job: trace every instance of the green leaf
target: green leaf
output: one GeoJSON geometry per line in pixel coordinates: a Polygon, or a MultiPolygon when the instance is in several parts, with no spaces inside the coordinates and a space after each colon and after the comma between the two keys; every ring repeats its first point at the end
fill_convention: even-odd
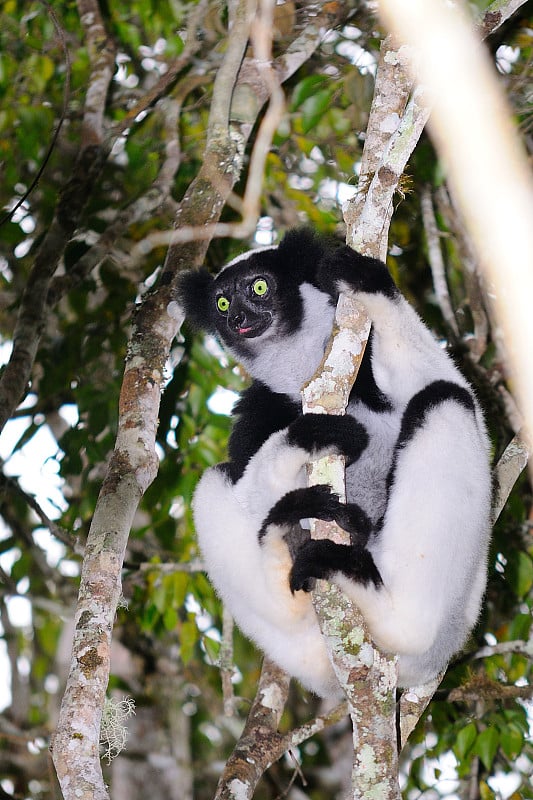
{"type": "Polygon", "coordinates": [[[220,641],[214,639],[206,635],[203,635],[202,642],[206,652],[209,662],[213,664],[217,664],[220,652],[220,641]]]}
{"type": "Polygon", "coordinates": [[[464,760],[474,744],[478,735],[476,725],[472,722],[471,722],[461,729],[457,735],[453,750],[459,760],[464,760]]]}
{"type": "Polygon", "coordinates": [[[333,93],[332,89],[323,89],[305,100],[302,106],[302,125],[304,133],[306,133],[316,126],[322,117],[329,108],[333,93]]]}
{"type": "Polygon", "coordinates": [[[509,759],[515,759],[521,751],[524,743],[524,736],[522,732],[515,727],[508,726],[500,730],[500,743],[502,750],[509,759]]]}
{"type": "Polygon", "coordinates": [[[195,646],[199,638],[197,626],[193,621],[187,619],[180,627],[180,651],[183,664],[186,665],[191,659],[193,655],[195,646]]]}
{"type": "Polygon", "coordinates": [[[321,87],[328,83],[330,79],[326,76],[322,75],[312,75],[305,78],[297,84],[294,90],[290,107],[292,111],[297,110],[304,102],[306,100],[316,94],[320,87],[321,87]]]}
{"type": "Polygon", "coordinates": [[[183,606],[188,589],[189,581],[189,576],[184,572],[177,572],[170,576],[169,576],[172,589],[172,604],[174,608],[178,609],[183,606]]]}
{"type": "Polygon", "coordinates": [[[486,769],[490,772],[499,744],[499,733],[495,727],[488,727],[480,733],[475,743],[474,751],[476,755],[478,755],[486,769]]]}
{"type": "Polygon", "coordinates": [[[494,800],[495,795],[485,781],[481,781],[479,785],[479,791],[481,800],[494,800]]]}
{"type": "Polygon", "coordinates": [[[506,569],[506,576],[510,584],[518,597],[524,597],[530,590],[533,585],[533,561],[529,555],[523,551],[518,552],[514,551],[509,557],[508,563],[506,569]]]}
{"type": "Polygon", "coordinates": [[[176,609],[172,607],[167,607],[163,614],[163,623],[166,630],[171,631],[175,629],[177,625],[178,621],[178,617],[176,609]]]}

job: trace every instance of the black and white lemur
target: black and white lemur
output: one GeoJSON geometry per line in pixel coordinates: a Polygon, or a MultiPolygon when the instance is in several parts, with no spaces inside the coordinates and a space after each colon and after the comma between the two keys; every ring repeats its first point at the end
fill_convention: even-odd
{"type": "Polygon", "coordinates": [[[235,407],[236,420],[229,444],[229,462],[205,471],[192,502],[196,529],[209,577],[241,628],[273,660],[320,696],[337,695],[338,688],[315,616],[309,592],[315,578],[326,578],[338,584],[362,611],[376,645],[399,656],[399,686],[415,686],[435,677],[462,646],[477,620],[486,580],[490,501],[489,443],[481,411],[470,386],[397,288],[385,265],[342,245],[334,245],[310,231],[298,229],[287,233],[278,246],[251,251],[231,261],[215,278],[204,270],[183,273],[178,294],[191,325],[216,335],[254,379],[235,407]],[[372,324],[371,336],[345,416],[301,414],[300,389],[317,369],[331,331],[336,301],[341,291],[351,293],[365,306],[372,324]],[[311,457],[335,451],[347,456],[346,483],[348,503],[343,505],[325,486],[305,488],[303,466],[311,457]],[[350,533],[350,546],[309,539],[298,523],[311,517],[335,520],[350,533]]]}

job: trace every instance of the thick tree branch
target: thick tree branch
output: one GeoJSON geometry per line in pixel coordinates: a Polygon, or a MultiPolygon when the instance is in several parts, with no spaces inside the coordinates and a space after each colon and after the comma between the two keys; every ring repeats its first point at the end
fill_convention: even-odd
{"type": "Polygon", "coordinates": [[[492,522],[495,523],[503,509],[512,490],[520,475],[527,465],[530,453],[527,443],[520,435],[516,435],[508,445],[499,460],[494,471],[495,488],[492,512],[492,522]]]}
{"type": "MultiPolygon", "coordinates": [[[[491,287],[499,323],[494,332],[508,358],[519,404],[529,429],[533,431],[533,369],[529,349],[533,334],[533,321],[529,300],[533,293],[533,271],[525,267],[524,259],[533,252],[533,186],[527,161],[485,52],[480,46],[471,22],[459,6],[448,7],[434,0],[381,0],[380,7],[384,20],[403,40],[417,46],[420,76],[432,93],[431,132],[437,148],[447,168],[452,189],[491,287]],[[454,42],[454,58],[449,58],[450,42],[454,42]],[[461,147],[454,146],[460,139],[461,147]]],[[[517,5],[499,3],[489,9],[492,25],[504,16],[502,9],[514,10],[517,5]]]]}
{"type": "MultiPolygon", "coordinates": [[[[165,362],[182,317],[174,298],[174,287],[179,269],[201,263],[208,243],[201,241],[170,248],[159,283],[155,291],[146,297],[135,318],[121,393],[119,427],[115,449],[100,495],[89,534],[82,572],[71,667],[53,748],[54,761],[66,800],[74,796],[73,776],[77,774],[76,798],[107,799],[108,795],[102,779],[98,756],[98,743],[101,715],[109,673],[109,662],[112,625],[120,591],[120,574],[129,531],[140,498],[155,476],[158,462],[155,450],[155,437],[165,362]]],[[[247,133],[235,125],[230,132],[228,118],[226,134],[220,128],[220,108],[231,108],[228,99],[215,103],[216,113],[208,126],[211,134],[202,168],[179,206],[176,225],[205,225],[219,218],[224,203],[240,172],[242,163],[234,158],[246,141],[247,133]]],[[[249,37],[245,27],[240,25],[241,50],[249,37]]],[[[236,44],[232,42],[231,59],[234,70],[236,44]]],[[[233,87],[225,80],[225,91],[233,91],[233,87]]],[[[241,14],[248,4],[242,0],[241,14]]]]}
{"type": "MultiPolygon", "coordinates": [[[[382,84],[378,74],[376,81],[376,92],[373,103],[376,118],[372,126],[373,136],[367,136],[365,147],[372,155],[362,161],[372,166],[365,170],[365,178],[358,188],[356,195],[345,207],[345,220],[348,227],[347,242],[365,254],[385,259],[387,251],[388,230],[393,208],[393,197],[406,164],[414,149],[429,117],[430,109],[424,86],[415,87],[402,113],[409,80],[413,50],[389,38],[386,41],[378,69],[385,69],[384,63],[401,64],[401,69],[391,76],[393,83],[389,89],[387,99],[382,101],[377,94],[382,84]],[[388,123],[394,117],[390,110],[396,108],[400,109],[396,128],[391,131],[388,123]],[[376,132],[389,130],[390,138],[376,132]],[[397,95],[396,107],[394,98],[395,91],[397,95]]],[[[407,694],[401,713],[407,714],[402,731],[402,745],[427,705],[438,683],[437,679],[425,687],[417,687],[407,694]]],[[[493,32],[512,12],[517,7],[515,1],[507,3],[495,3],[486,11],[480,26],[486,34],[493,32]]],[[[444,70],[448,60],[443,55],[441,61],[444,70]]],[[[441,91],[452,85],[447,74],[447,82],[441,91]]],[[[455,140],[449,137],[448,142],[456,141],[461,133],[455,132],[455,140]]],[[[395,14],[393,1],[391,5],[391,15],[395,14]]],[[[429,58],[436,58],[433,52],[429,58]]]]}
{"type": "Polygon", "coordinates": [[[278,731],[278,727],[288,694],[289,678],[278,666],[265,657],[257,692],[240,739],[227,762],[218,784],[214,800],[249,800],[252,796],[256,786],[265,771],[285,750],[285,746],[279,747],[284,738],[278,731]]]}

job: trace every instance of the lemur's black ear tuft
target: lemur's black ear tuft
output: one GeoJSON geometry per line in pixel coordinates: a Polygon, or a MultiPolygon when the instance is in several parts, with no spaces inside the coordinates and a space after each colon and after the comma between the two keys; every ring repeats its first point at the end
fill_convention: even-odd
{"type": "Polygon", "coordinates": [[[312,282],[319,263],[329,249],[325,237],[322,237],[310,228],[302,227],[288,231],[280,242],[278,250],[280,258],[285,263],[290,264],[291,275],[300,283],[307,280],[312,282]]]}
{"type": "Polygon", "coordinates": [[[208,271],[204,268],[197,270],[190,270],[182,272],[178,277],[177,290],[177,298],[183,307],[188,322],[195,328],[211,332],[215,332],[215,322],[212,305],[212,287],[215,280],[208,271]]]}

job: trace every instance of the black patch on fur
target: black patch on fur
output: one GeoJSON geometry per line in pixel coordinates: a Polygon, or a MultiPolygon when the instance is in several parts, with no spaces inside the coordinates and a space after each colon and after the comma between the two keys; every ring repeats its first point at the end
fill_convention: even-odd
{"type": "Polygon", "coordinates": [[[404,411],[399,435],[396,443],[391,467],[387,480],[387,491],[389,491],[394,482],[394,478],[396,470],[399,453],[413,438],[418,430],[423,427],[426,418],[429,412],[448,401],[456,402],[471,413],[475,413],[475,405],[472,395],[467,389],[449,381],[438,380],[431,383],[412,397],[404,411]]]}
{"type": "Polygon", "coordinates": [[[288,442],[307,451],[312,454],[325,448],[333,448],[339,453],[346,456],[348,462],[351,463],[358,459],[368,442],[368,436],[364,427],[350,415],[305,414],[300,416],[290,425],[288,433],[288,442]]]}
{"type": "Polygon", "coordinates": [[[370,520],[362,509],[354,503],[345,504],[341,503],[337,495],[326,485],[316,485],[292,490],[283,496],[270,510],[259,531],[259,541],[261,542],[269,525],[285,526],[289,527],[296,524],[301,520],[314,518],[326,521],[333,521],[349,533],[352,544],[360,546],[365,545],[368,540],[371,530],[370,520]]]}
{"type": "Polygon", "coordinates": [[[242,393],[235,407],[234,412],[236,419],[230,438],[228,448],[230,461],[229,473],[234,483],[240,479],[250,459],[270,436],[271,434],[288,426],[300,414],[300,407],[285,394],[275,393],[259,381],[254,381],[250,387],[242,393]]]}
{"type": "Polygon", "coordinates": [[[299,550],[304,543],[310,539],[310,531],[302,528],[300,524],[291,525],[287,533],[283,537],[287,545],[292,560],[293,562],[299,550]]]}
{"type": "Polygon", "coordinates": [[[212,312],[212,293],[214,281],[213,276],[204,268],[197,270],[190,270],[180,273],[177,280],[177,297],[183,308],[187,319],[193,328],[213,333],[217,332],[216,321],[212,312]]]}
{"type": "Polygon", "coordinates": [[[312,591],[315,578],[327,578],[339,571],[365,585],[372,580],[377,587],[382,581],[371,555],[365,546],[371,533],[371,522],[363,510],[355,504],[343,504],[327,485],[316,485],[311,487],[297,489],[287,493],[273,506],[262,525],[258,536],[260,544],[264,538],[269,524],[288,528],[288,533],[292,532],[301,519],[312,518],[335,522],[350,534],[351,545],[338,545],[327,540],[311,540],[302,530],[303,540],[296,553],[291,551],[293,562],[290,581],[291,591],[301,590],[312,591]]]}
{"type": "Polygon", "coordinates": [[[399,437],[396,445],[397,449],[403,447],[412,438],[414,434],[423,424],[428,412],[447,401],[454,401],[461,405],[467,410],[474,413],[475,407],[472,395],[467,389],[449,381],[438,380],[431,383],[412,397],[404,412],[399,437]]]}
{"type": "Polygon", "coordinates": [[[330,579],[337,573],[341,573],[350,579],[365,586],[372,584],[378,589],[383,583],[382,579],[371,553],[364,547],[356,545],[342,545],[323,538],[322,540],[310,540],[302,545],[295,559],[289,578],[290,588],[293,593],[299,590],[308,591],[314,579],[330,579]]]}
{"type": "Polygon", "coordinates": [[[387,412],[392,410],[392,406],[388,398],[380,389],[376,383],[372,369],[373,329],[371,329],[369,337],[357,377],[354,385],[350,393],[349,402],[359,401],[363,403],[374,412],[379,413],[387,412]]]}
{"type": "Polygon", "coordinates": [[[375,294],[380,293],[392,299],[398,296],[399,292],[385,264],[377,259],[364,256],[346,245],[342,245],[325,255],[320,264],[317,275],[319,287],[336,299],[339,294],[338,282],[343,281],[355,292],[362,292],[375,294]]]}

